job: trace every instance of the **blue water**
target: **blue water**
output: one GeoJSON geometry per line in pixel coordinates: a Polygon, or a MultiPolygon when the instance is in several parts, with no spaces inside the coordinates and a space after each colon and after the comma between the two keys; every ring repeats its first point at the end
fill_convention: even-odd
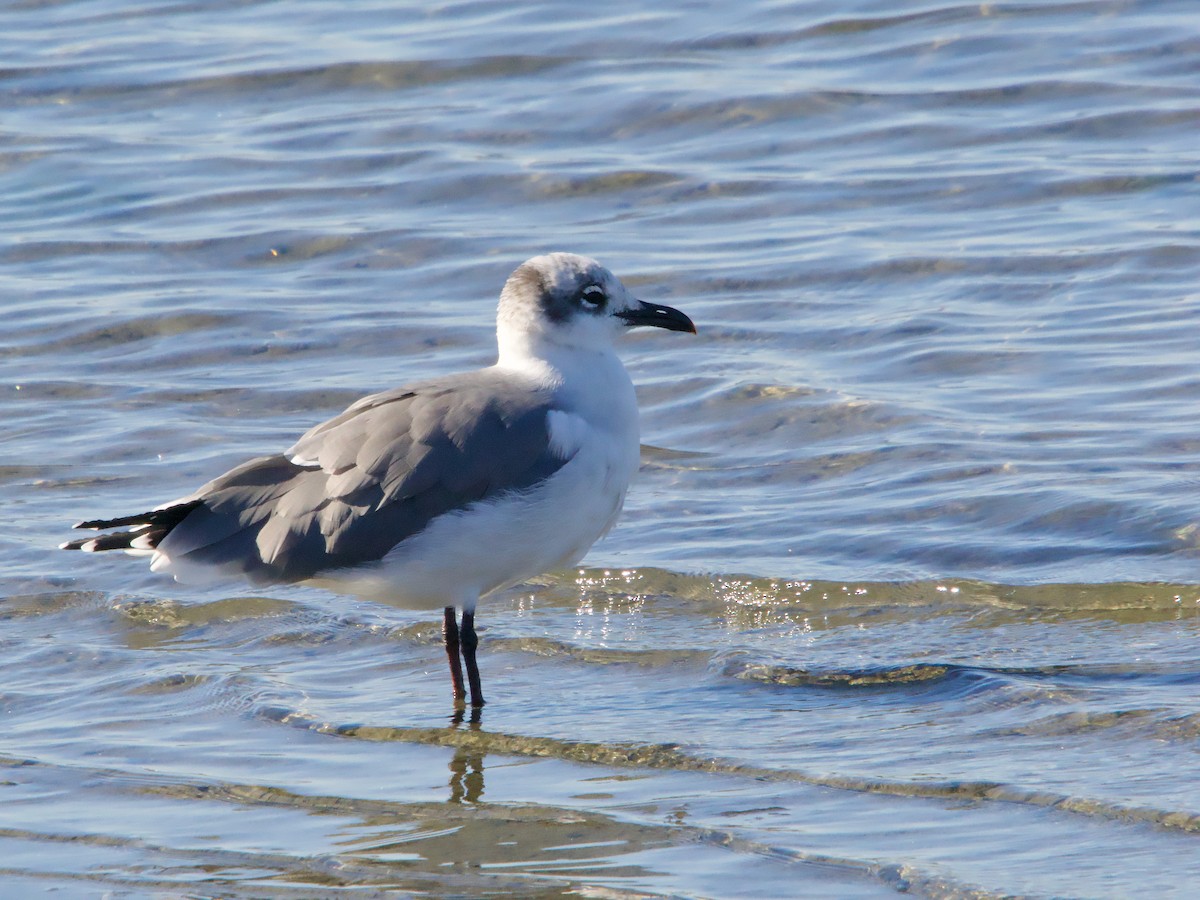
{"type": "Polygon", "coordinates": [[[1193,779],[1200,736],[1200,374],[1199,20],[1191,3],[572,5],[568,4],[11,3],[0,12],[0,503],[7,526],[0,533],[0,872],[8,895],[310,897],[365,891],[457,896],[1192,896],[1200,885],[1200,796],[1193,779]],[[576,572],[554,573],[482,605],[482,664],[491,700],[479,722],[453,722],[435,619],[292,587],[249,593],[179,587],[134,561],[57,552],[77,519],[139,510],[180,495],[249,456],[275,451],[366,392],[492,362],[494,299],[507,273],[525,258],[553,248],[597,256],[641,296],[686,310],[700,335],[632,334],[624,352],[643,406],[643,466],[621,523],[576,572]]]}

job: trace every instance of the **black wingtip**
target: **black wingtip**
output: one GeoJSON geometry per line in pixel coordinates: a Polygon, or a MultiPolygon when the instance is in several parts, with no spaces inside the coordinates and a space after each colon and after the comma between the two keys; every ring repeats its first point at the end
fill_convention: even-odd
{"type": "Polygon", "coordinates": [[[108,519],[86,520],[75,524],[73,528],[80,529],[99,530],[112,528],[146,524],[151,520],[154,512],[108,519]]]}
{"type": "Polygon", "coordinates": [[[67,541],[60,545],[61,549],[91,552],[119,549],[132,549],[134,540],[138,542],[136,549],[151,549],[192,511],[202,504],[201,500],[195,499],[169,506],[133,515],[110,519],[87,520],[77,523],[74,527],[78,529],[97,530],[126,527],[133,527],[133,531],[126,531],[67,541]]]}

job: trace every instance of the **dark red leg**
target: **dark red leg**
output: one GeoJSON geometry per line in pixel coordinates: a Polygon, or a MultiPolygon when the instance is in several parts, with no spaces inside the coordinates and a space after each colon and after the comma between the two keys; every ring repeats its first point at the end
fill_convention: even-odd
{"type": "Polygon", "coordinates": [[[462,618],[461,640],[462,654],[465,663],[470,690],[471,705],[477,708],[483,706],[485,702],[482,695],[480,676],[476,659],[476,652],[478,641],[473,622],[474,618],[473,612],[464,611],[462,618]]]}
{"type": "MultiPolygon", "coordinates": [[[[455,609],[452,605],[444,608],[443,633],[445,647],[451,674],[453,693],[455,700],[463,700],[466,696],[464,685],[462,667],[460,656],[460,635],[455,616],[455,609]]],[[[464,627],[466,623],[466,617],[464,613],[464,627]]]]}

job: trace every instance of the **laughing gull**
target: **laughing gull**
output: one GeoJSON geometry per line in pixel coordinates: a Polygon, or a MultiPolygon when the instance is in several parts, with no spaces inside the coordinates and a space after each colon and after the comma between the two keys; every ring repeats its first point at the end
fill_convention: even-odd
{"type": "Polygon", "coordinates": [[[309,430],[283,454],[249,460],[186,496],[141,514],[78,523],[77,529],[128,529],[65,542],[62,548],[87,551],[123,550],[150,557],[151,569],[188,582],[235,575],[254,584],[303,583],[413,609],[443,609],[443,632],[456,702],[466,698],[461,664],[465,662],[472,706],[484,705],[476,659],[475,607],[480,598],[552,569],[574,565],[615,523],[639,460],[638,412],[633,384],[614,350],[614,339],[628,326],[646,325],[695,334],[693,322],[678,309],[636,300],[613,274],[589,257],[554,252],[528,260],[511,274],[500,295],[497,318],[498,362],[485,369],[425,381],[361,398],[339,415],[309,430]]]}

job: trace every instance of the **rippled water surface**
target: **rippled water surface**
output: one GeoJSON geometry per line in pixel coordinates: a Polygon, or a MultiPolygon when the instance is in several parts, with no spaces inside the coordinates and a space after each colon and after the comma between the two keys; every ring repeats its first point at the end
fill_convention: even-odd
{"type": "Polygon", "coordinates": [[[4,896],[309,898],[326,896],[845,897],[1195,897],[1200,884],[1200,391],[1200,22],[1193,2],[570,4],[30,2],[0,8],[0,505],[0,871],[4,896]],[[246,457],[277,450],[363,393],[492,361],[494,299],[506,274],[525,257],[556,248],[596,255],[642,296],[687,310],[701,335],[633,334],[625,350],[643,408],[643,466],[620,525],[575,572],[554,573],[481,605],[482,663],[490,701],[479,720],[453,720],[437,619],[297,587],[250,592],[179,587],[134,560],[57,552],[78,518],[135,511],[180,495],[246,457]]]}

